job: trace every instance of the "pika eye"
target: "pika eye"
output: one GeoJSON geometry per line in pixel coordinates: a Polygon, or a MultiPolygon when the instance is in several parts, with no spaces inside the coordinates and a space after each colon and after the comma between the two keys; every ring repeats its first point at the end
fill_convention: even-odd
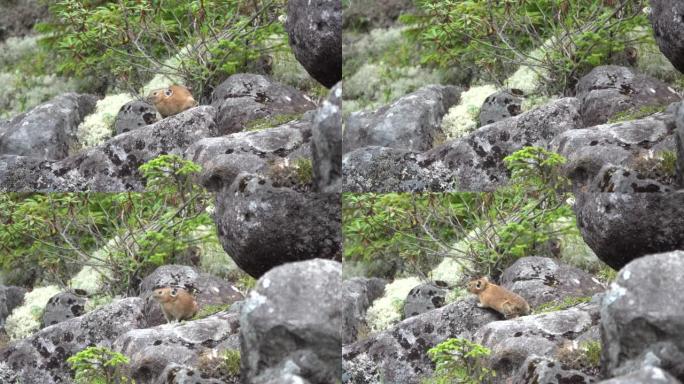
{"type": "Polygon", "coordinates": [[[176,296],[177,294],[177,290],[175,287],[173,290],[172,288],[170,295],[172,296],[176,296]]]}
{"type": "Polygon", "coordinates": [[[164,94],[168,97],[172,95],[173,94],[173,90],[169,89],[166,89],[164,92],[164,94]]]}
{"type": "Polygon", "coordinates": [[[479,280],[476,284],[477,289],[478,288],[481,288],[481,283],[479,280]]]}

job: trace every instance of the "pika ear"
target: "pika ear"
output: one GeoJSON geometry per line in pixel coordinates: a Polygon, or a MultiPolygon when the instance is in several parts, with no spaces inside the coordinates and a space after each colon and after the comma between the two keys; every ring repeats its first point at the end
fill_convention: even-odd
{"type": "Polygon", "coordinates": [[[489,282],[488,277],[484,276],[483,278],[482,276],[482,280],[487,283],[489,282]]]}
{"type": "Polygon", "coordinates": [[[169,97],[173,94],[173,90],[169,88],[164,91],[165,96],[169,97]]]}
{"type": "Polygon", "coordinates": [[[170,296],[175,297],[177,294],[177,288],[173,288],[170,293],[170,296]]]}

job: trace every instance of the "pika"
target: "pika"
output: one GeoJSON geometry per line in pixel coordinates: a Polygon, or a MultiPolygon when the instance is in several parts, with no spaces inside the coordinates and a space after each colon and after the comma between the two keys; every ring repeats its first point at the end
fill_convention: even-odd
{"type": "Polygon", "coordinates": [[[477,294],[480,302],[478,306],[482,308],[491,308],[504,315],[506,319],[513,318],[531,313],[529,305],[524,298],[504,288],[490,282],[485,276],[467,283],[467,288],[469,292],[477,294]]]}
{"type": "Polygon", "coordinates": [[[198,311],[198,306],[194,296],[186,289],[178,287],[165,287],[161,288],[156,288],[153,293],[153,298],[159,303],[167,322],[186,320],[188,320],[195,316],[198,311]]]}
{"type": "Polygon", "coordinates": [[[152,91],[147,98],[148,102],[152,103],[163,118],[174,115],[198,105],[190,92],[186,87],[178,85],[172,85],[169,87],[164,89],[160,89],[152,91]]]}

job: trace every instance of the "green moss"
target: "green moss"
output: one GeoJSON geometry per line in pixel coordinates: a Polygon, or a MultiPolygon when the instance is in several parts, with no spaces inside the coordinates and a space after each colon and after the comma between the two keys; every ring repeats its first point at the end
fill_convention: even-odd
{"type": "Polygon", "coordinates": [[[656,105],[648,105],[637,109],[632,109],[624,111],[617,113],[611,117],[608,121],[608,123],[614,123],[627,121],[631,121],[641,119],[659,112],[663,112],[668,106],[656,105]]]}
{"type": "Polygon", "coordinates": [[[269,116],[251,121],[245,126],[244,131],[257,131],[276,127],[295,120],[301,119],[303,114],[282,114],[280,115],[269,116]]]}
{"type": "Polygon", "coordinates": [[[660,168],[662,172],[666,175],[671,176],[675,176],[676,174],[677,154],[673,151],[663,151],[659,153],[660,161],[660,168]]]}
{"type": "Polygon", "coordinates": [[[538,307],[534,309],[533,314],[537,314],[553,312],[567,309],[574,306],[591,301],[591,297],[568,297],[564,298],[561,302],[550,302],[539,305],[538,307]]]}
{"type": "Polygon", "coordinates": [[[247,292],[251,290],[256,286],[257,280],[252,277],[252,276],[246,274],[242,276],[241,276],[236,283],[236,286],[243,292],[247,292]]]}
{"type": "Polygon", "coordinates": [[[228,373],[234,376],[239,376],[240,372],[240,368],[241,356],[239,350],[228,350],[223,354],[225,368],[228,373]]]}
{"type": "Polygon", "coordinates": [[[208,317],[217,313],[228,310],[231,306],[231,304],[219,304],[215,305],[208,305],[202,306],[198,312],[193,318],[192,320],[196,320],[208,317]]]}
{"type": "Polygon", "coordinates": [[[311,183],[313,179],[313,169],[312,160],[305,158],[300,158],[295,161],[295,167],[297,176],[301,184],[305,185],[311,183]]]}
{"type": "Polygon", "coordinates": [[[581,349],[583,353],[583,360],[586,365],[593,367],[599,367],[602,349],[601,343],[598,341],[591,341],[586,343],[582,344],[581,349]]]}
{"type": "Polygon", "coordinates": [[[607,284],[608,284],[614,281],[617,276],[617,271],[607,265],[604,264],[597,274],[597,278],[603,282],[607,284]]]}

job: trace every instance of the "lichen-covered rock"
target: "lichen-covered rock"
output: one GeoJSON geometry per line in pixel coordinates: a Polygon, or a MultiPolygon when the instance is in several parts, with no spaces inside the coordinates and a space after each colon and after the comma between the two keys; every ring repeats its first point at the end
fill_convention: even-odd
{"type": "Polygon", "coordinates": [[[143,100],[134,100],[122,106],[117,115],[114,122],[115,131],[117,135],[126,132],[141,128],[157,121],[157,111],[153,105],[143,100]]]}
{"type": "Polygon", "coordinates": [[[285,27],[288,33],[290,45],[296,58],[313,78],[328,88],[332,87],[342,79],[342,1],[319,0],[315,1],[305,0],[289,0],[287,6],[287,21],[285,27]]]}
{"type": "Polygon", "coordinates": [[[62,292],[49,299],[45,307],[43,314],[41,327],[43,328],[72,318],[82,316],[85,312],[85,305],[87,298],[74,292],[62,292]]]}
{"type": "Polygon", "coordinates": [[[631,373],[600,382],[597,384],[681,384],[681,382],[665,371],[657,367],[654,367],[649,365],[631,373]]]}
{"type": "Polygon", "coordinates": [[[167,323],[158,303],[152,298],[153,290],[160,287],[181,287],[196,293],[196,300],[200,310],[207,306],[230,305],[243,299],[243,296],[236,287],[229,282],[208,274],[199,272],[195,268],[181,265],[164,265],[159,267],[142,281],[140,287],[140,297],[145,300],[145,309],[146,319],[149,326],[154,326],[167,323]]]}
{"type": "Polygon", "coordinates": [[[629,262],[644,255],[681,249],[684,239],[684,194],[680,193],[648,193],[628,194],[606,193],[576,193],[575,211],[579,229],[585,241],[601,260],[617,271],[629,262]]]}
{"type": "Polygon", "coordinates": [[[186,150],[185,157],[202,166],[202,172],[199,178],[199,182],[211,191],[218,191],[233,184],[237,176],[242,173],[255,173],[267,178],[272,178],[277,175],[279,170],[296,167],[298,161],[308,161],[311,156],[311,122],[305,119],[299,121],[291,122],[271,129],[251,132],[241,132],[219,137],[206,138],[198,141],[186,150]]]}
{"type": "Polygon", "coordinates": [[[244,382],[259,382],[276,383],[270,378],[288,373],[298,375],[312,384],[327,384],[337,382],[341,376],[341,333],[342,318],[340,297],[342,264],[331,260],[315,259],[278,266],[261,277],[243,306],[240,318],[240,335],[242,356],[241,365],[244,382]]]}
{"type": "Polygon", "coordinates": [[[532,308],[548,302],[559,302],[566,298],[573,297],[587,297],[604,291],[605,287],[595,278],[583,270],[561,263],[554,259],[534,256],[520,258],[505,270],[501,278],[501,285],[524,297],[532,308]]]}
{"type": "Polygon", "coordinates": [[[608,122],[610,118],[621,112],[630,111],[636,111],[648,107],[666,106],[681,99],[674,89],[662,82],[649,76],[635,73],[630,68],[609,65],[597,67],[579,81],[576,88],[577,97],[581,103],[581,113],[584,127],[590,127],[608,122]]]}
{"type": "Polygon", "coordinates": [[[473,338],[474,342],[483,345],[491,350],[491,354],[485,361],[485,366],[496,371],[497,377],[495,382],[502,383],[521,369],[528,358],[532,356],[553,356],[560,350],[564,343],[575,338],[588,331],[598,322],[598,304],[590,303],[566,310],[559,311],[530,316],[525,316],[509,320],[491,322],[478,329],[473,338]]]}
{"type": "Polygon", "coordinates": [[[83,95],[72,93],[68,93],[56,97],[51,100],[36,107],[27,112],[16,117],[4,124],[0,123],[0,155],[14,155],[35,157],[40,159],[57,160],[65,158],[80,147],[77,135],[79,125],[86,115],[94,110],[97,97],[90,95],[83,95]]]}
{"type": "Polygon", "coordinates": [[[300,114],[315,108],[315,104],[304,96],[301,92],[292,87],[278,83],[263,75],[247,74],[236,74],[228,78],[215,89],[212,95],[212,106],[217,109],[216,128],[219,136],[243,131],[249,122],[260,119],[281,115],[291,115],[300,114]]]}
{"type": "MultiPolygon", "coordinates": [[[[239,384],[239,377],[228,378],[222,377],[221,379],[206,377],[206,374],[203,375],[201,371],[195,368],[173,363],[169,363],[159,376],[158,383],[169,384],[183,384],[187,383],[198,384],[239,384]]],[[[211,364],[222,365],[222,360],[219,359],[211,364]]]]}
{"type": "Polygon", "coordinates": [[[680,72],[684,72],[684,22],[681,17],[684,13],[684,4],[677,0],[650,0],[651,7],[650,18],[655,35],[655,39],[659,46],[661,51],[680,72]]]}
{"type": "Polygon", "coordinates": [[[223,363],[222,359],[218,357],[228,350],[237,350],[239,346],[239,332],[240,326],[238,315],[221,312],[202,319],[175,324],[163,325],[152,328],[140,329],[135,329],[122,334],[112,343],[112,349],[127,355],[130,359],[130,376],[138,382],[145,383],[167,382],[168,376],[162,377],[162,373],[170,366],[174,364],[197,367],[201,359],[210,359],[213,355],[216,360],[213,364],[217,365],[223,363]]]}
{"type": "Polygon", "coordinates": [[[25,0],[23,1],[5,1],[0,4],[0,42],[9,37],[16,36],[24,36],[32,34],[34,25],[38,22],[48,17],[48,5],[37,0],[25,0]]]}
{"type": "Polygon", "coordinates": [[[50,384],[71,382],[73,371],[66,361],[69,357],[92,345],[111,347],[111,343],[119,336],[133,329],[143,328],[147,326],[143,313],[143,300],[138,298],[127,298],[109,305],[99,308],[80,317],[67,320],[45,328],[29,337],[10,344],[7,348],[0,350],[0,360],[5,361],[23,380],[35,380],[30,382],[50,384]]]}
{"type": "Polygon", "coordinates": [[[444,306],[448,289],[433,283],[425,283],[411,289],[405,300],[403,310],[403,317],[407,318],[421,314],[444,306]]]}
{"type": "Polygon", "coordinates": [[[622,269],[604,297],[601,308],[602,364],[603,371],[610,377],[628,374],[648,365],[661,368],[680,380],[684,380],[684,314],[681,287],[684,282],[684,250],[645,256],[631,262],[622,269]]]}
{"type": "Polygon", "coordinates": [[[448,112],[449,108],[457,103],[461,92],[459,88],[452,86],[429,85],[401,98],[391,104],[371,112],[357,112],[350,115],[346,122],[343,137],[343,152],[346,153],[359,148],[369,146],[378,146],[419,151],[427,151],[446,138],[445,134],[442,130],[441,124],[443,116],[448,112]]]}
{"type": "Polygon", "coordinates": [[[489,96],[485,100],[480,110],[479,116],[480,126],[484,126],[510,117],[519,115],[522,111],[523,94],[521,90],[514,89],[503,90],[489,96]]]}
{"type": "Polygon", "coordinates": [[[368,333],[369,329],[365,319],[366,311],[371,305],[375,299],[383,295],[386,282],[384,280],[376,278],[351,278],[343,281],[341,297],[342,301],[342,314],[343,318],[342,329],[342,342],[346,345],[354,342],[368,333]]]}
{"type": "Polygon", "coordinates": [[[584,129],[569,130],[556,137],[551,144],[551,149],[569,159],[564,170],[572,182],[574,191],[595,192],[616,192],[631,187],[628,192],[661,192],[665,189],[658,186],[658,181],[648,182],[642,181],[633,185],[621,186],[619,180],[612,180],[614,173],[619,171],[605,168],[615,166],[627,168],[627,177],[633,176],[641,180],[650,179],[648,172],[657,177],[656,162],[648,166],[648,161],[662,151],[674,151],[674,136],[675,122],[672,114],[666,112],[637,120],[596,126],[584,129]]]}
{"type": "Polygon", "coordinates": [[[342,91],[342,84],[338,83],[331,91],[328,99],[324,101],[318,110],[313,122],[311,151],[312,155],[314,185],[317,192],[341,192],[342,175],[341,170],[342,146],[342,120],[341,113],[342,91]]]}
{"type": "Polygon", "coordinates": [[[438,167],[452,170],[455,183],[455,190],[464,191],[492,191],[508,181],[508,172],[503,161],[505,157],[527,146],[535,146],[547,148],[552,139],[561,133],[580,127],[579,102],[574,98],[564,98],[522,114],[482,127],[465,137],[444,144],[422,154],[418,159],[423,166],[438,167]]]}
{"type": "Polygon", "coordinates": [[[318,258],[341,260],[342,245],[341,224],[341,198],[339,194],[301,192],[285,187],[277,187],[263,178],[256,175],[243,173],[238,176],[231,186],[225,187],[217,193],[215,219],[218,229],[219,238],[225,250],[242,270],[255,277],[261,276],[273,267],[290,262],[318,258]]]}
{"type": "Polygon", "coordinates": [[[427,354],[427,350],[451,337],[470,337],[472,333],[482,326],[499,318],[494,313],[477,307],[477,300],[473,297],[446,305],[441,308],[411,317],[385,331],[371,335],[366,339],[344,346],[342,350],[343,370],[342,382],[348,384],[386,383],[405,384],[414,384],[433,373],[433,364],[427,354]]]}
{"type": "Polygon", "coordinates": [[[199,140],[215,133],[214,117],[216,112],[212,107],[202,106],[185,111],[144,128],[124,133],[109,140],[103,144],[59,161],[38,161],[32,158],[12,156],[0,157],[0,190],[5,191],[56,192],[96,191],[101,192],[140,191],[144,189],[144,182],[138,169],[140,165],[163,154],[173,154],[182,156],[187,147],[199,140]]]}
{"type": "Polygon", "coordinates": [[[512,379],[512,384],[526,384],[533,383],[556,384],[585,384],[596,383],[597,379],[582,372],[571,368],[552,358],[541,356],[531,355],[521,366],[512,379]]]}
{"type": "Polygon", "coordinates": [[[420,161],[420,153],[402,149],[383,147],[371,146],[357,149],[344,155],[342,160],[343,192],[363,192],[386,193],[395,192],[450,191],[455,189],[452,170],[438,164],[433,166],[424,166],[420,161]]]}
{"type": "Polygon", "coordinates": [[[7,317],[11,314],[14,309],[22,304],[24,300],[24,296],[26,292],[26,289],[20,287],[10,286],[0,286],[0,328],[2,328],[4,324],[7,317]]]}
{"type": "Polygon", "coordinates": [[[677,184],[679,188],[684,188],[684,103],[680,103],[676,110],[675,121],[676,119],[676,127],[677,127],[675,135],[676,142],[677,160],[676,170],[677,174],[677,184]]]}

